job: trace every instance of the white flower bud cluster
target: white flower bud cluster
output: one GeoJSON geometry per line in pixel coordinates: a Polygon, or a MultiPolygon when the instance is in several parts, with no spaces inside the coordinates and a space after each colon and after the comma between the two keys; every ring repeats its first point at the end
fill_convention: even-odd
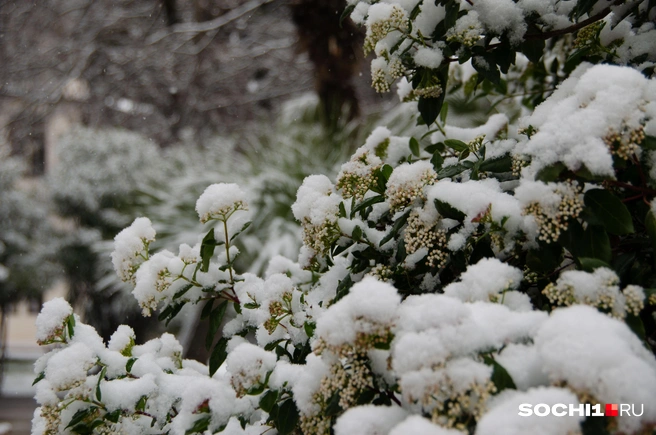
{"type": "Polygon", "coordinates": [[[567,271],[562,273],[557,282],[547,285],[542,292],[554,306],[569,306],[575,304],[583,304],[595,307],[601,311],[607,313],[612,317],[623,319],[627,314],[638,315],[644,307],[645,293],[641,287],[634,285],[629,285],[621,292],[619,285],[619,279],[614,272],[606,268],[599,268],[591,273],[580,271],[567,271]]]}
{"type": "Polygon", "coordinates": [[[616,155],[622,159],[627,160],[640,150],[640,145],[645,138],[644,128],[641,126],[635,129],[630,129],[623,123],[619,132],[618,132],[611,128],[608,133],[603,139],[612,154],[616,155]]]}
{"type": "Polygon", "coordinates": [[[353,197],[357,200],[361,200],[374,184],[376,180],[374,176],[375,171],[382,166],[382,162],[380,158],[368,150],[362,150],[362,152],[356,152],[348,163],[343,165],[337,179],[336,188],[340,190],[343,198],[347,199],[353,197]]]}
{"type": "Polygon", "coordinates": [[[551,304],[558,306],[568,306],[573,304],[577,301],[574,296],[574,288],[571,286],[558,285],[555,283],[549,283],[541,292],[547,297],[551,304]]]}
{"type": "Polygon", "coordinates": [[[248,205],[245,199],[245,194],[237,184],[231,183],[219,183],[208,186],[196,203],[196,209],[201,223],[205,223],[213,219],[225,221],[235,212],[241,210],[248,210],[248,205]]]}
{"type": "Polygon", "coordinates": [[[55,405],[44,405],[40,407],[40,412],[41,422],[45,425],[43,433],[47,435],[55,435],[59,433],[59,429],[61,422],[61,415],[60,411],[59,406],[55,405]]]}
{"type": "Polygon", "coordinates": [[[309,219],[304,219],[302,223],[302,228],[303,232],[302,237],[304,245],[310,248],[317,254],[321,255],[327,252],[333,242],[339,235],[339,228],[336,222],[331,219],[326,219],[321,225],[313,225],[309,219]]]}
{"type": "Polygon", "coordinates": [[[419,374],[426,383],[409,388],[413,392],[405,391],[406,380],[401,379],[401,388],[405,401],[421,405],[423,411],[431,415],[432,422],[441,426],[465,431],[471,419],[478,420],[486,410],[486,403],[492,394],[496,393],[496,388],[490,378],[491,370],[487,369],[484,364],[467,359],[453,360],[435,367],[429,372],[427,368],[419,374]],[[481,378],[480,373],[476,374],[471,373],[469,382],[462,379],[462,373],[455,366],[474,368],[474,373],[483,370],[488,372],[487,376],[481,378]],[[451,370],[459,379],[452,379],[451,370]]]}
{"type": "Polygon", "coordinates": [[[65,341],[65,331],[67,319],[73,312],[72,307],[62,298],[57,297],[45,303],[36,321],[36,338],[39,345],[49,344],[55,342],[65,341]]]}
{"type": "Polygon", "coordinates": [[[592,44],[597,36],[603,25],[603,22],[596,22],[579,30],[573,44],[575,47],[580,48],[592,44]]]}
{"type": "Polygon", "coordinates": [[[639,286],[633,285],[629,285],[623,289],[623,293],[626,299],[626,311],[634,316],[638,316],[644,308],[645,294],[643,288],[639,286]]]}
{"type": "MultiPolygon", "coordinates": [[[[242,397],[246,394],[248,390],[261,384],[264,380],[261,375],[249,367],[247,370],[243,369],[231,374],[230,383],[237,395],[237,397],[242,397]]],[[[262,366],[262,362],[260,359],[258,362],[262,366]]]]}
{"type": "Polygon", "coordinates": [[[448,399],[440,402],[438,406],[433,409],[431,419],[433,423],[463,431],[467,431],[467,423],[470,416],[477,420],[481,417],[486,410],[485,404],[496,391],[496,387],[489,381],[483,384],[472,383],[467,391],[458,393],[454,391],[448,399]]]}
{"type": "Polygon", "coordinates": [[[333,183],[325,176],[312,175],[306,178],[297,193],[297,201],[291,206],[294,217],[301,222],[303,232],[302,236],[304,245],[312,251],[310,254],[324,254],[329,248],[333,241],[339,237],[339,229],[337,223],[340,203],[343,198],[335,193],[333,183]]]}
{"type": "Polygon", "coordinates": [[[649,305],[656,305],[656,293],[653,293],[649,296],[648,301],[649,305]]]}
{"type": "Polygon", "coordinates": [[[301,420],[301,429],[304,434],[330,434],[330,417],[326,418],[326,410],[335,394],[339,395],[339,406],[343,411],[355,405],[360,392],[366,389],[374,388],[373,376],[366,363],[366,354],[354,354],[343,362],[333,364],[328,375],[322,379],[318,390],[314,395],[312,400],[321,410],[315,415],[302,415],[301,420]]]}
{"type": "Polygon", "coordinates": [[[389,266],[381,264],[377,264],[369,271],[367,275],[372,276],[383,282],[388,282],[393,284],[393,280],[390,279],[393,275],[393,270],[389,266]]]}
{"type": "Polygon", "coordinates": [[[385,93],[390,91],[390,83],[387,78],[388,75],[387,70],[387,65],[383,59],[378,58],[372,61],[371,67],[371,71],[372,85],[376,92],[381,93],[385,93]],[[379,60],[382,60],[382,62],[375,62],[379,60]]]}
{"type": "MultiPolygon", "coordinates": [[[[294,295],[290,292],[284,292],[282,295],[280,300],[274,300],[269,303],[268,309],[270,317],[264,322],[263,326],[271,335],[277,328],[283,319],[289,316],[293,316],[292,301],[294,295]]],[[[296,326],[292,318],[290,321],[290,326],[296,326]]]]}
{"type": "Polygon", "coordinates": [[[567,230],[570,221],[578,217],[584,207],[581,192],[581,188],[577,186],[572,182],[565,182],[558,185],[553,191],[562,198],[556,207],[545,207],[538,202],[534,202],[528,205],[524,210],[524,214],[529,214],[534,216],[539,229],[539,239],[548,243],[557,241],[561,233],[567,230]]]}
{"type": "Polygon", "coordinates": [[[403,8],[396,4],[392,5],[385,4],[375,5],[376,12],[373,6],[370,10],[370,15],[367,21],[367,30],[364,43],[364,49],[365,55],[374,50],[378,42],[386,37],[392,31],[407,32],[409,23],[407,14],[403,8]],[[376,18],[372,19],[372,14],[376,14],[376,18]],[[380,12],[381,17],[377,17],[380,12]]]}
{"type": "Polygon", "coordinates": [[[378,57],[372,61],[371,65],[372,87],[379,93],[389,92],[392,83],[397,79],[403,76],[405,72],[405,69],[401,60],[396,56],[390,56],[386,55],[378,57]]]}
{"type": "Polygon", "coordinates": [[[537,272],[531,270],[527,267],[525,267],[523,271],[524,279],[524,281],[530,284],[535,284],[538,282],[539,276],[537,272]]]}
{"type": "Polygon", "coordinates": [[[437,85],[432,85],[427,87],[414,89],[414,94],[416,97],[431,98],[439,98],[443,92],[440,84],[435,84],[437,85]]]}
{"type": "Polygon", "coordinates": [[[141,217],[134,220],[132,224],[118,233],[114,240],[114,250],[111,255],[114,268],[120,279],[125,282],[130,282],[135,285],[135,274],[137,270],[144,261],[148,259],[148,248],[150,243],[154,242],[156,233],[152,226],[151,221],[147,218],[141,217]]]}
{"type": "Polygon", "coordinates": [[[331,433],[330,429],[331,427],[331,417],[326,417],[325,414],[318,414],[308,415],[302,414],[300,418],[300,425],[301,433],[305,435],[327,435],[331,433]]]}
{"type": "Polygon", "coordinates": [[[425,186],[434,184],[437,179],[437,175],[433,168],[431,163],[426,161],[420,161],[410,164],[404,164],[396,168],[388,181],[385,195],[392,211],[397,211],[405,208],[418,198],[423,197],[423,190],[425,186]]]}
{"type": "Polygon", "coordinates": [[[422,248],[427,248],[428,252],[426,261],[429,266],[439,268],[443,267],[448,257],[446,231],[425,224],[421,219],[417,211],[413,210],[408,219],[408,223],[404,235],[404,240],[407,254],[411,254],[422,248]]]}
{"type": "Polygon", "coordinates": [[[469,11],[467,14],[461,17],[456,21],[456,25],[448,30],[446,35],[448,42],[456,41],[468,47],[472,47],[480,40],[483,33],[483,29],[482,25],[478,19],[478,13],[475,11],[469,11]]]}
{"type": "Polygon", "coordinates": [[[529,166],[530,162],[528,159],[515,155],[513,155],[512,158],[511,168],[513,176],[518,177],[521,175],[521,170],[525,167],[529,166]]]}

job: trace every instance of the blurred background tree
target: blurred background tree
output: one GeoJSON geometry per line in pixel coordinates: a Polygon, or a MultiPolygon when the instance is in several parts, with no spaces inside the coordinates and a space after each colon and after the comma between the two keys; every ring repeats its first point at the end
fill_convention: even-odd
{"type": "MultiPolygon", "coordinates": [[[[47,163],[47,144],[55,141],[64,128],[53,126],[63,119],[96,128],[120,126],[140,133],[164,147],[181,142],[208,144],[216,134],[232,134],[248,130],[261,121],[272,121],[284,100],[315,89],[329,112],[338,113],[343,105],[349,106],[347,121],[361,110],[366,113],[378,106],[381,100],[369,87],[368,66],[357,59],[353,47],[362,36],[348,20],[340,29],[339,20],[345,0],[298,1],[294,0],[167,0],[127,1],[58,0],[51,2],[8,1],[0,3],[0,63],[6,66],[0,71],[0,125],[14,150],[30,157],[34,172],[42,174],[47,163]]],[[[327,115],[334,120],[340,115],[327,115]]]]}

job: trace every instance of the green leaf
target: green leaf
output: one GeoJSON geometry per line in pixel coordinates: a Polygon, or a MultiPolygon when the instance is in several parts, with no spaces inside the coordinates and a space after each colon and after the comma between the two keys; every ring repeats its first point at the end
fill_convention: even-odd
{"type": "Polygon", "coordinates": [[[584,203],[603,224],[607,232],[616,235],[626,235],[634,232],[633,224],[630,212],[620,199],[607,190],[603,189],[593,189],[587,191],[584,196],[584,203]]]}
{"type": "Polygon", "coordinates": [[[434,144],[428,145],[425,149],[427,152],[433,154],[437,152],[437,153],[441,153],[445,151],[446,147],[443,142],[439,142],[434,144]]]}
{"type": "Polygon", "coordinates": [[[41,380],[45,378],[45,371],[42,371],[35,379],[32,384],[32,386],[33,386],[39,382],[41,380]]]}
{"type": "Polygon", "coordinates": [[[496,388],[498,393],[506,389],[516,389],[516,386],[512,378],[505,368],[497,362],[490,356],[484,355],[483,357],[484,363],[493,367],[491,379],[494,384],[496,388]]]}
{"type": "Polygon", "coordinates": [[[174,294],[173,299],[176,299],[184,295],[189,290],[193,287],[193,284],[187,284],[180,290],[174,294]]]}
{"type": "Polygon", "coordinates": [[[398,263],[402,263],[405,259],[407,255],[407,252],[405,246],[405,242],[404,238],[399,238],[399,241],[397,246],[397,250],[395,255],[395,259],[398,263]]]}
{"type": "Polygon", "coordinates": [[[577,21],[580,17],[590,12],[597,2],[597,0],[578,0],[575,6],[569,16],[575,20],[573,21],[577,21]]]}
{"type": "Polygon", "coordinates": [[[95,391],[96,399],[99,401],[103,400],[102,399],[102,395],[101,391],[100,386],[101,381],[103,380],[107,371],[107,367],[103,366],[99,375],[98,380],[95,391]]]}
{"type": "Polygon", "coordinates": [[[338,217],[346,218],[346,212],[345,207],[343,202],[340,202],[339,207],[339,212],[338,217]]]}
{"type": "Polygon", "coordinates": [[[383,238],[379,244],[379,246],[382,246],[397,235],[400,230],[405,224],[412,209],[408,209],[402,216],[395,221],[389,233],[383,238]]]}
{"type": "Polygon", "coordinates": [[[467,150],[468,150],[468,145],[462,141],[455,139],[446,139],[444,142],[445,145],[455,150],[456,151],[461,152],[467,150]]]}
{"type": "Polygon", "coordinates": [[[336,302],[348,294],[350,290],[354,283],[353,282],[350,274],[343,279],[339,281],[336,291],[336,296],[333,301],[336,302]]]}
{"type": "Polygon", "coordinates": [[[555,243],[548,244],[540,243],[538,249],[528,251],[526,259],[526,264],[530,270],[543,274],[547,274],[553,271],[562,263],[563,251],[562,247],[559,244],[555,243]]]}
{"type": "Polygon", "coordinates": [[[234,240],[237,237],[247,229],[249,228],[252,223],[253,222],[249,221],[245,223],[240,230],[236,232],[230,237],[230,241],[234,240]]]}
{"type": "Polygon", "coordinates": [[[649,210],[646,215],[645,220],[645,226],[653,249],[656,251],[656,217],[653,212],[649,210]]]}
{"type": "MultiPolygon", "coordinates": [[[[515,63],[516,51],[514,47],[511,48],[510,44],[506,37],[502,37],[500,42],[493,51],[489,52],[490,56],[487,58],[493,61],[499,68],[502,73],[507,74],[511,65],[515,63]]],[[[505,94],[507,91],[507,85],[504,80],[500,80],[497,84],[497,88],[501,94],[505,94]]]]}
{"type": "Polygon", "coordinates": [[[279,396],[278,391],[274,390],[269,390],[261,396],[259,402],[259,406],[264,412],[270,413],[277,401],[279,396]]]}
{"type": "Polygon", "coordinates": [[[104,418],[109,421],[113,423],[117,423],[120,417],[122,409],[118,409],[110,413],[107,413],[104,418]]]}
{"type": "Polygon", "coordinates": [[[173,306],[172,305],[168,305],[162,310],[158,316],[158,320],[161,321],[162,321],[168,317],[173,310],[173,306]]]}
{"type": "Polygon", "coordinates": [[[596,269],[602,267],[612,269],[609,264],[599,259],[595,258],[580,257],[578,260],[583,270],[588,272],[592,272],[596,269]]]}
{"type": "Polygon", "coordinates": [[[211,417],[210,415],[206,415],[195,421],[193,427],[187,430],[186,429],[185,435],[189,435],[195,433],[201,433],[205,432],[208,428],[211,417]]]}
{"type": "Polygon", "coordinates": [[[438,117],[440,112],[443,99],[437,98],[428,98],[420,97],[418,101],[418,109],[422,119],[425,123],[428,126],[432,125],[438,117]]]}
{"type": "Polygon", "coordinates": [[[184,305],[184,303],[180,303],[176,304],[172,304],[167,308],[172,308],[171,309],[166,320],[165,325],[168,326],[168,325],[173,318],[178,314],[184,305]]]}
{"type": "Polygon", "coordinates": [[[411,137],[409,141],[409,146],[411,151],[413,155],[419,157],[420,153],[420,149],[419,142],[413,137],[411,137]]]}
{"type": "Polygon", "coordinates": [[[393,169],[390,165],[386,164],[382,166],[381,171],[381,172],[387,181],[390,177],[393,171],[393,169]]]}
{"type": "Polygon", "coordinates": [[[383,195],[375,195],[377,196],[373,196],[366,199],[360,203],[353,209],[353,213],[357,213],[358,211],[363,210],[375,204],[380,203],[385,201],[385,199],[383,195]]]}
{"type": "Polygon", "coordinates": [[[69,338],[73,338],[74,334],[75,322],[74,314],[70,314],[72,315],[69,315],[66,321],[69,338]]]}
{"type": "Polygon", "coordinates": [[[280,435],[284,435],[291,434],[296,428],[300,417],[299,412],[293,399],[288,399],[280,405],[277,417],[277,423],[276,427],[280,435]]]}
{"type": "Polygon", "coordinates": [[[137,360],[137,358],[132,357],[131,359],[130,357],[126,364],[126,372],[130,372],[134,364],[137,360]]]}
{"type": "Polygon", "coordinates": [[[284,339],[278,339],[265,345],[264,349],[267,351],[272,351],[282,342],[286,340],[284,339]]]}
{"type": "Polygon", "coordinates": [[[540,170],[536,176],[536,180],[541,181],[546,183],[549,182],[556,181],[561,173],[566,169],[565,165],[559,162],[558,162],[550,166],[544,168],[540,170]]]}
{"type": "Polygon", "coordinates": [[[326,406],[325,411],[325,415],[328,417],[334,416],[340,413],[342,409],[339,404],[340,400],[340,396],[339,391],[335,391],[329,399],[326,406]]]}
{"type": "Polygon", "coordinates": [[[343,25],[343,21],[352,13],[355,8],[355,4],[348,4],[340,16],[339,23],[341,29],[343,25]]]}
{"type": "Polygon", "coordinates": [[[571,73],[583,60],[585,56],[589,54],[592,48],[588,46],[584,46],[584,47],[580,49],[569,55],[566,59],[564,64],[563,71],[567,74],[571,73]]]}
{"type": "Polygon", "coordinates": [[[203,239],[201,245],[200,252],[202,261],[200,270],[206,274],[209,270],[210,260],[214,253],[215,247],[217,246],[217,242],[214,235],[214,228],[212,228],[206,235],[203,239]]]}
{"type": "Polygon", "coordinates": [[[450,178],[459,174],[468,168],[462,164],[457,164],[442,168],[437,175],[437,179],[450,178]]]}
{"type": "Polygon", "coordinates": [[[611,249],[609,237],[604,229],[600,227],[589,225],[585,230],[577,220],[573,220],[569,224],[568,230],[562,233],[558,241],[577,258],[596,258],[608,263],[611,261],[611,249]]]}
{"type": "Polygon", "coordinates": [[[215,299],[209,299],[203,308],[201,312],[201,320],[205,320],[204,319],[209,317],[212,311],[214,300],[215,299]]]}
{"type": "Polygon", "coordinates": [[[445,124],[447,118],[449,106],[448,102],[445,102],[442,107],[441,111],[440,112],[440,120],[442,124],[445,124]]]}
{"type": "Polygon", "coordinates": [[[433,166],[435,171],[438,172],[440,171],[444,162],[444,159],[439,152],[435,152],[432,156],[430,160],[433,166]]]}
{"type": "Polygon", "coordinates": [[[259,395],[263,392],[265,388],[265,384],[259,384],[254,386],[253,386],[246,391],[247,396],[248,395],[252,395],[254,396],[259,395]]]}
{"type": "Polygon", "coordinates": [[[500,157],[493,159],[488,160],[484,160],[480,165],[479,169],[481,171],[497,173],[510,172],[512,169],[512,157],[506,154],[500,157]]]}
{"type": "Polygon", "coordinates": [[[94,412],[98,408],[93,406],[92,407],[80,409],[74,414],[69,423],[66,427],[66,429],[76,426],[84,420],[94,412]]]}
{"type": "MultiPolygon", "coordinates": [[[[478,73],[478,78],[479,82],[486,80],[492,84],[498,84],[501,78],[499,68],[497,67],[496,60],[492,54],[486,53],[481,56],[474,57],[472,64],[474,68],[478,73]],[[477,58],[481,58],[485,61],[481,62],[477,61],[477,58]]],[[[485,90],[485,86],[483,89],[485,90]]]]}
{"type": "Polygon", "coordinates": [[[646,344],[647,349],[651,349],[650,348],[646,341],[646,333],[644,325],[640,317],[632,314],[627,314],[626,319],[625,317],[625,322],[630,328],[642,341],[642,342],[646,344]]]}
{"type": "Polygon", "coordinates": [[[436,209],[443,217],[456,220],[460,222],[464,221],[466,215],[461,211],[455,208],[451,205],[449,203],[445,202],[435,199],[434,204],[436,209]]]}
{"type": "Polygon", "coordinates": [[[455,24],[457,20],[459,11],[459,2],[455,1],[450,1],[445,4],[446,14],[444,20],[444,25],[446,29],[452,28],[455,24]]]}
{"type": "Polygon", "coordinates": [[[307,321],[304,324],[304,329],[308,338],[311,338],[314,334],[315,328],[316,330],[316,323],[307,321]]]}
{"type": "Polygon", "coordinates": [[[602,416],[598,416],[594,417],[590,416],[585,419],[580,425],[582,435],[610,435],[610,432],[608,430],[608,425],[610,417],[602,416]]]}
{"type": "Polygon", "coordinates": [[[352,238],[356,241],[360,241],[362,237],[363,234],[362,229],[360,226],[356,225],[352,233],[352,238]]]}
{"type": "Polygon", "coordinates": [[[214,348],[210,357],[209,364],[209,374],[211,378],[223,363],[227,357],[227,353],[226,349],[228,340],[223,336],[217,343],[214,348]]]}
{"type": "MultiPolygon", "coordinates": [[[[542,57],[545,52],[545,40],[540,38],[532,38],[530,39],[525,39],[520,46],[520,50],[531,62],[535,63],[539,63],[542,57]]],[[[536,30],[531,31],[532,34],[537,33],[536,30]]],[[[533,26],[538,31],[540,30],[535,26],[533,26]]]]}
{"type": "Polygon", "coordinates": [[[144,411],[145,409],[148,397],[146,395],[142,395],[135,406],[135,410],[138,411],[144,411]]]}
{"type": "Polygon", "coordinates": [[[656,150],[656,137],[648,135],[647,134],[641,143],[642,147],[649,150],[656,150]]]}
{"type": "Polygon", "coordinates": [[[214,338],[220,326],[226,311],[227,307],[227,302],[228,301],[224,300],[213,310],[210,316],[209,327],[206,337],[205,345],[207,350],[211,348],[214,338]]]}

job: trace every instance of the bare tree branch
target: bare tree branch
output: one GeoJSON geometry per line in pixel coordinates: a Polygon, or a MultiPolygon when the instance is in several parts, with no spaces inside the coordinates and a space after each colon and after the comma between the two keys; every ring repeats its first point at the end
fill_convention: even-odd
{"type": "Polygon", "coordinates": [[[208,22],[198,23],[185,23],[177,24],[166,30],[159,31],[148,38],[146,42],[149,44],[153,44],[167,37],[175,34],[188,33],[197,34],[215,30],[220,28],[268,3],[270,3],[275,0],[252,0],[208,22]]]}

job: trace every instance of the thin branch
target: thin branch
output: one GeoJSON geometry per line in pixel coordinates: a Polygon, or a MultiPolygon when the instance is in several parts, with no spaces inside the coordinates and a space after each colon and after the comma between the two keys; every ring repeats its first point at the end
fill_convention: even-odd
{"type": "Polygon", "coordinates": [[[528,34],[524,36],[524,40],[537,39],[545,40],[554,37],[572,33],[604,18],[611,12],[611,7],[623,3],[623,0],[617,0],[610,6],[609,6],[598,13],[584,20],[566,28],[544,33],[528,34]]]}
{"type": "Polygon", "coordinates": [[[147,44],[153,44],[165,38],[174,34],[189,33],[197,34],[216,30],[226,25],[248,13],[253,11],[258,8],[273,1],[274,0],[251,0],[227,13],[207,22],[197,23],[183,23],[174,25],[169,29],[160,31],[149,37],[146,41],[147,44]]]}

